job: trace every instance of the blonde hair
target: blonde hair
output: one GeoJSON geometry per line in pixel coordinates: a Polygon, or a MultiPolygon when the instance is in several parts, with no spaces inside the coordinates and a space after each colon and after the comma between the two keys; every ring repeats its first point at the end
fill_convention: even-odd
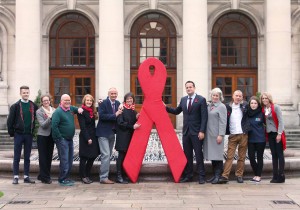
{"type": "Polygon", "coordinates": [[[99,119],[98,118],[98,114],[95,106],[95,101],[92,95],[88,94],[84,95],[84,96],[82,100],[82,104],[85,105],[85,102],[87,98],[90,98],[91,99],[93,104],[92,105],[93,112],[95,120],[99,119]]]}
{"type": "Polygon", "coordinates": [[[262,97],[265,96],[267,97],[271,105],[272,103],[273,105],[273,98],[271,94],[267,92],[265,92],[261,94],[260,99],[261,104],[263,104],[262,101],[262,97]]]}
{"type": "Polygon", "coordinates": [[[217,87],[213,89],[210,91],[210,95],[212,98],[212,95],[216,93],[219,94],[220,100],[222,103],[224,100],[224,99],[222,91],[220,88],[217,87]]]}

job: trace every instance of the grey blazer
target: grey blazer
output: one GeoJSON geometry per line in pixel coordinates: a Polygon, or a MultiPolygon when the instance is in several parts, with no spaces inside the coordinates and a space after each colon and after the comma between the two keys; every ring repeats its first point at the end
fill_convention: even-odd
{"type": "Polygon", "coordinates": [[[41,106],[36,112],[36,116],[39,123],[39,127],[38,132],[37,134],[43,136],[49,136],[51,133],[51,120],[46,114],[43,108],[41,106]]]}

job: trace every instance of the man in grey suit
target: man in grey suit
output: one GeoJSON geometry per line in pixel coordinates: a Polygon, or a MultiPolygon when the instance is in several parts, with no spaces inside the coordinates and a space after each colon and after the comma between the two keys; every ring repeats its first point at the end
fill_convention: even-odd
{"type": "Polygon", "coordinates": [[[208,114],[207,111],[207,104],[205,98],[195,93],[195,84],[191,81],[187,81],[185,84],[186,91],[188,95],[184,97],[182,97],[180,103],[177,108],[166,107],[167,112],[177,115],[183,112],[183,128],[182,132],[183,136],[183,149],[187,159],[187,164],[184,171],[180,182],[188,182],[192,181],[193,175],[193,151],[195,152],[197,167],[199,171],[199,184],[205,184],[205,172],[203,154],[203,142],[205,134],[208,114]]]}

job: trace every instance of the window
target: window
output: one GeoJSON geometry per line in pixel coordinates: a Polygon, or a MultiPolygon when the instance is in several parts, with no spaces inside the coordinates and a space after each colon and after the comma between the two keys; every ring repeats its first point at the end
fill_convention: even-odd
{"type": "Polygon", "coordinates": [[[95,34],[94,29],[91,22],[85,17],[80,14],[70,13],[62,16],[58,18],[52,26],[50,32],[50,68],[85,68],[89,67],[93,68],[95,65],[95,34]]]}

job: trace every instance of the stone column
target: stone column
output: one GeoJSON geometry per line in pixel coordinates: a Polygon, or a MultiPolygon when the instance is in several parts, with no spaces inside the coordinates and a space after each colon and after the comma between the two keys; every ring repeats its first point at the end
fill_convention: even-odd
{"type": "Polygon", "coordinates": [[[19,86],[26,85],[30,87],[30,99],[33,101],[38,93],[38,91],[41,87],[41,79],[40,75],[41,67],[41,0],[34,0],[26,1],[22,0],[20,1],[16,1],[16,53],[15,51],[16,59],[16,70],[15,75],[16,79],[14,84],[9,84],[10,87],[13,87],[17,100],[19,97],[19,86]]]}
{"type": "Polygon", "coordinates": [[[284,0],[265,0],[265,14],[266,31],[265,35],[266,45],[266,90],[272,94],[275,101],[284,105],[291,105],[291,94],[292,96],[291,87],[292,82],[291,61],[291,2],[284,0]]]}
{"type": "Polygon", "coordinates": [[[99,97],[103,98],[107,96],[107,92],[110,87],[115,87],[119,90],[119,95],[118,99],[121,101],[123,100],[124,90],[124,29],[124,15],[123,0],[101,0],[99,4],[99,71],[98,78],[99,84],[95,85],[99,88],[99,97]]]}
{"type": "Polygon", "coordinates": [[[200,1],[183,1],[183,84],[188,80],[194,81],[196,86],[196,92],[206,97],[208,96],[208,89],[209,85],[208,74],[208,44],[207,21],[207,0],[202,0],[200,1]]]}

